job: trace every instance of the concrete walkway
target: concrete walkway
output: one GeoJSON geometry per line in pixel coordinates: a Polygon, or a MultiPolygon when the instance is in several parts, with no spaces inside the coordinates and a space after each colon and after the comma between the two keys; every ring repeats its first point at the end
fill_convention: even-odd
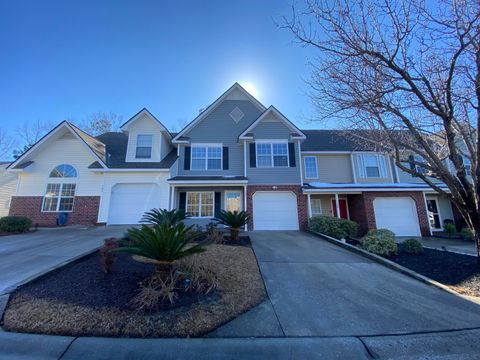
{"type": "Polygon", "coordinates": [[[70,226],[61,228],[40,228],[38,231],[26,234],[0,237],[0,295],[12,291],[18,286],[48,271],[82,255],[102,245],[105,238],[122,236],[128,226],[108,226],[94,227],[70,226]]]}
{"type": "Polygon", "coordinates": [[[462,253],[476,256],[476,249],[474,241],[463,240],[459,239],[454,239],[434,237],[427,237],[419,239],[425,247],[462,253]]]}

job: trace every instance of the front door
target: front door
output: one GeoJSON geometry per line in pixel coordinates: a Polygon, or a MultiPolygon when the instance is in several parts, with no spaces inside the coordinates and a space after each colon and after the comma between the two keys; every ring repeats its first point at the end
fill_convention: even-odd
{"type": "Polygon", "coordinates": [[[442,228],[439,211],[437,199],[435,198],[427,198],[427,204],[428,214],[430,225],[433,231],[434,230],[441,230],[442,228]]]}
{"type": "MultiPolygon", "coordinates": [[[[343,219],[348,219],[347,203],[346,199],[339,199],[339,201],[340,217],[343,219]]],[[[332,199],[332,206],[333,216],[336,217],[337,217],[337,212],[336,203],[335,199],[332,199]]]]}

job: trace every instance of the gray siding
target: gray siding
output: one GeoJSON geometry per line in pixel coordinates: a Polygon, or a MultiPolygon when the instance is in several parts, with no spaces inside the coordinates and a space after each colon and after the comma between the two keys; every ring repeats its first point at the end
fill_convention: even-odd
{"type": "Polygon", "coordinates": [[[229,170],[210,170],[200,171],[184,170],[184,145],[180,145],[180,154],[178,162],[178,175],[190,175],[194,176],[209,175],[232,175],[243,176],[244,172],[243,151],[243,146],[238,143],[238,136],[262,114],[251,102],[244,100],[225,100],[210,114],[185,135],[190,138],[190,143],[221,143],[229,148],[229,170]],[[232,110],[237,106],[245,115],[237,124],[229,115],[232,110]]]}
{"type": "MultiPolygon", "coordinates": [[[[396,168],[396,171],[398,175],[398,182],[401,183],[420,183],[424,184],[425,182],[421,179],[417,177],[414,177],[410,174],[400,169],[394,164],[393,159],[392,162],[392,167],[396,168]]],[[[432,178],[431,179],[432,181],[436,183],[440,183],[440,180],[432,178]]],[[[409,167],[411,165],[408,163],[404,163],[405,166],[409,167]]]]}
{"type": "Polygon", "coordinates": [[[302,156],[302,167],[304,174],[304,183],[313,182],[336,183],[353,183],[353,179],[351,159],[349,154],[306,154],[302,156]],[[318,178],[306,178],[305,175],[304,157],[308,156],[315,156],[317,159],[317,166],[318,178]]]}
{"type": "MultiPolygon", "coordinates": [[[[300,158],[298,150],[298,141],[294,142],[296,165],[295,167],[290,167],[254,168],[250,167],[250,158],[249,147],[247,147],[247,175],[249,184],[299,184],[301,183],[300,164],[300,158]]],[[[268,139],[289,140],[291,131],[283,122],[262,122],[254,128],[252,132],[255,140],[268,139]]]]}

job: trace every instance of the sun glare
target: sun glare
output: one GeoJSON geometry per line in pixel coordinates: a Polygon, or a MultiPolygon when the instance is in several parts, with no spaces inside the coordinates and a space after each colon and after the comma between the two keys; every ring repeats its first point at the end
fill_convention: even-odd
{"type": "Polygon", "coordinates": [[[257,88],[252,83],[248,82],[243,82],[245,83],[241,83],[241,84],[252,96],[257,97],[258,97],[259,94],[257,88]]]}

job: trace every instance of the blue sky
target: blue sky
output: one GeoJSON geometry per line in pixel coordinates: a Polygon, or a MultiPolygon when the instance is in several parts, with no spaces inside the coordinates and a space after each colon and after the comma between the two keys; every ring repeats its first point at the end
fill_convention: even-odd
{"type": "Polygon", "coordinates": [[[13,131],[18,123],[38,120],[57,123],[66,118],[80,121],[92,112],[113,112],[127,119],[143,107],[147,108],[171,129],[178,129],[197,115],[199,110],[213,101],[225,90],[236,81],[242,84],[248,83],[256,89],[259,100],[267,106],[273,104],[291,120],[303,127],[319,126],[301,122],[313,116],[314,110],[306,94],[308,74],[307,62],[315,53],[296,44],[288,31],[280,29],[274,24],[284,15],[289,15],[291,10],[289,1],[153,1],[18,1],[0,0],[0,128],[13,131]]]}

